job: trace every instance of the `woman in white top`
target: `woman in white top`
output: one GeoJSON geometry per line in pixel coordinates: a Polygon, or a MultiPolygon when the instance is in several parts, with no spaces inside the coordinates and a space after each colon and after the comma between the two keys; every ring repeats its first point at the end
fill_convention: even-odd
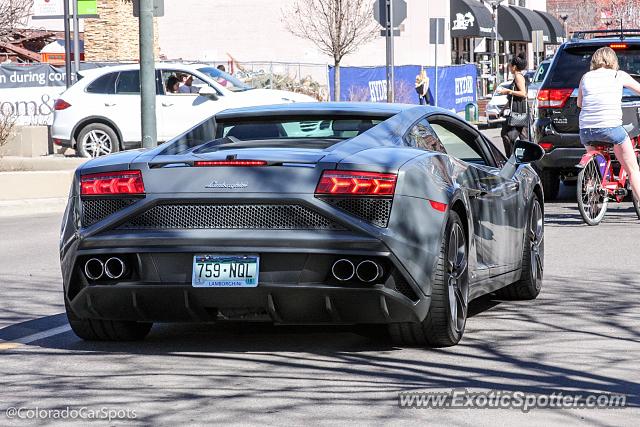
{"type": "Polygon", "coordinates": [[[580,136],[581,141],[588,152],[595,151],[591,144],[609,143],[614,145],[614,153],[629,176],[629,180],[633,196],[640,201],[640,173],[637,159],[630,139],[622,124],[622,101],[623,88],[628,88],[640,94],[640,84],[624,71],[620,71],[616,53],[610,47],[604,47],[597,50],[593,55],[591,61],[591,70],[582,77],[578,92],[577,106],[581,109],[579,118],[580,136]]]}

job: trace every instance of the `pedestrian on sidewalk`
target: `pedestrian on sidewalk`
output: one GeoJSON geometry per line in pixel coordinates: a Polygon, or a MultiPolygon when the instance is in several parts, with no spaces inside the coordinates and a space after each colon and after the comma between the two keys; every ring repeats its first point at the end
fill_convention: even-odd
{"type": "Polygon", "coordinates": [[[420,105],[430,105],[428,92],[429,88],[429,79],[424,69],[421,69],[420,73],[416,77],[415,85],[415,89],[418,95],[420,105]]]}
{"type": "Polygon", "coordinates": [[[527,90],[526,79],[521,72],[527,68],[527,62],[523,53],[519,53],[511,58],[508,65],[510,71],[513,76],[513,82],[511,88],[498,87],[497,92],[503,95],[507,94],[507,102],[504,114],[506,119],[503,123],[501,134],[506,156],[510,157],[513,149],[513,145],[516,140],[521,138],[525,139],[524,130],[528,130],[529,120],[529,110],[527,98],[527,90]]]}

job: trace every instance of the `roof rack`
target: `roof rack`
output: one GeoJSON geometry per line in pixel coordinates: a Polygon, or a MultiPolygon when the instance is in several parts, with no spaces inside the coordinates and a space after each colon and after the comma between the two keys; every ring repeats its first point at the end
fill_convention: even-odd
{"type": "Polygon", "coordinates": [[[611,37],[619,37],[621,41],[626,37],[636,37],[640,36],[640,29],[613,29],[609,30],[593,30],[577,31],[572,33],[572,40],[581,40],[594,38],[611,37]]]}

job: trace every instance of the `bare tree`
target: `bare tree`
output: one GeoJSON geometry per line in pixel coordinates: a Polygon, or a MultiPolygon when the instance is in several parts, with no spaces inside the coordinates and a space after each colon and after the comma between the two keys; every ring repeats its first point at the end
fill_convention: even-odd
{"type": "Polygon", "coordinates": [[[2,147],[7,144],[13,135],[15,129],[16,119],[17,119],[15,115],[4,115],[0,110],[0,157],[1,159],[4,153],[2,147]]]}
{"type": "Polygon", "coordinates": [[[25,26],[30,15],[33,0],[0,0],[0,41],[7,38],[10,35],[18,28],[25,26]]]}
{"type": "Polygon", "coordinates": [[[624,28],[638,28],[640,25],[640,6],[636,0],[618,0],[610,3],[609,9],[612,20],[613,20],[612,25],[620,26],[619,21],[620,19],[624,28]],[[617,20],[618,24],[615,24],[617,20]]]}
{"type": "Polygon", "coordinates": [[[373,18],[373,11],[372,0],[296,0],[290,10],[284,12],[284,20],[289,32],[296,36],[310,41],[323,53],[332,57],[334,62],[334,91],[336,100],[340,100],[340,64],[344,56],[354,53],[360,46],[374,39],[379,32],[379,27],[373,18]]]}

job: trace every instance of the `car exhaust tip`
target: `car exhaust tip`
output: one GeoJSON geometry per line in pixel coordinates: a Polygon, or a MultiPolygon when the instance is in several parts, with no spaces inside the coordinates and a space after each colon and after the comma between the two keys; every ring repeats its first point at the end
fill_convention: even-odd
{"type": "Polygon", "coordinates": [[[84,270],[86,277],[92,280],[98,280],[103,276],[104,272],[104,266],[103,262],[96,258],[91,258],[86,262],[84,266],[84,270]]]}
{"type": "Polygon", "coordinates": [[[356,269],[356,275],[359,280],[366,283],[370,283],[373,282],[382,276],[382,269],[376,262],[369,260],[364,260],[359,263],[356,269]]]}
{"type": "Polygon", "coordinates": [[[332,270],[331,270],[333,275],[337,280],[342,281],[347,281],[353,278],[355,273],[355,268],[354,263],[347,259],[340,259],[333,263],[332,270]]]}
{"type": "Polygon", "coordinates": [[[105,262],[104,266],[105,274],[111,279],[118,279],[122,277],[126,272],[126,266],[123,260],[117,257],[111,257],[105,262]]]}

